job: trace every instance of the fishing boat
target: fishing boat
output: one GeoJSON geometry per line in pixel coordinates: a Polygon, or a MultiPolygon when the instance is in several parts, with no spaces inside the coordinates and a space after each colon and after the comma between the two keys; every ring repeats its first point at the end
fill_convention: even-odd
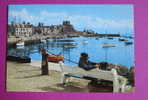
{"type": "Polygon", "coordinates": [[[99,40],[99,37],[96,37],[96,40],[99,40]]]}
{"type": "Polygon", "coordinates": [[[113,37],[108,37],[108,39],[113,39],[113,37]]]}
{"type": "Polygon", "coordinates": [[[105,43],[101,46],[104,48],[112,47],[116,47],[116,45],[114,44],[105,43]]]}
{"type": "Polygon", "coordinates": [[[16,43],[16,47],[19,48],[24,48],[24,43],[25,45],[24,41],[20,40],[16,43]]]}
{"type": "Polygon", "coordinates": [[[132,42],[125,42],[125,45],[132,45],[134,43],[132,42]]]}
{"type": "Polygon", "coordinates": [[[56,42],[74,42],[74,40],[66,39],[60,39],[56,40],[56,42]]]}
{"type": "Polygon", "coordinates": [[[10,55],[12,56],[8,55],[7,58],[7,60],[16,62],[21,63],[30,63],[31,62],[31,58],[26,56],[16,56],[12,55],[14,56],[10,55]]]}
{"type": "Polygon", "coordinates": [[[46,40],[40,40],[41,43],[46,43],[46,40]]]}
{"type": "Polygon", "coordinates": [[[82,43],[84,44],[88,44],[88,41],[87,40],[83,40],[82,43]]]}
{"type": "Polygon", "coordinates": [[[64,61],[64,56],[60,55],[55,55],[49,54],[48,57],[48,62],[54,62],[58,63],[60,61],[64,61]]]}
{"type": "Polygon", "coordinates": [[[46,40],[50,42],[54,41],[54,39],[50,38],[46,40]]]}
{"type": "Polygon", "coordinates": [[[65,43],[62,45],[66,48],[73,48],[77,46],[77,43],[65,43]]]}
{"type": "Polygon", "coordinates": [[[122,41],[128,41],[126,39],[120,38],[117,40],[122,41]]]}
{"type": "Polygon", "coordinates": [[[71,43],[67,44],[65,44],[64,47],[69,48],[73,48],[77,46],[77,44],[71,43]]]}
{"type": "Polygon", "coordinates": [[[131,36],[127,37],[130,39],[133,39],[133,37],[131,36]]]}

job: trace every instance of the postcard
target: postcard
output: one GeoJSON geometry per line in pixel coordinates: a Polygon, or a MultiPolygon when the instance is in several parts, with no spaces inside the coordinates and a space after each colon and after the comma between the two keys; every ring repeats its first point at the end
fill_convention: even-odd
{"type": "Polygon", "coordinates": [[[44,92],[103,92],[133,92],[134,86],[134,42],[133,5],[107,5],[101,4],[99,5],[8,5],[8,32],[7,65],[7,87],[6,85],[7,91],[26,91],[37,92],[35,91],[44,92]],[[19,84],[14,85],[16,83],[20,83],[19,84]]]}
{"type": "MultiPolygon", "coordinates": [[[[1,48],[3,52],[2,56],[6,58],[1,60],[2,64],[2,81],[1,90],[6,91],[1,94],[7,94],[15,98],[12,94],[17,94],[22,93],[26,99],[27,96],[35,94],[33,98],[38,100],[42,95],[46,95],[44,99],[52,98],[59,99],[62,93],[63,99],[66,98],[77,99],[80,97],[85,98],[86,94],[90,98],[94,98],[90,95],[92,94],[103,99],[103,95],[105,95],[104,100],[111,98],[115,100],[123,97],[127,100],[138,99],[138,95],[143,95],[141,100],[146,100],[146,95],[142,91],[147,89],[147,85],[144,89],[144,81],[147,83],[145,74],[146,70],[144,69],[146,64],[142,63],[147,59],[142,60],[146,55],[146,50],[147,46],[141,45],[142,41],[146,41],[146,29],[143,29],[142,24],[144,16],[140,18],[138,16],[147,14],[139,11],[143,8],[139,3],[126,0],[126,1],[117,2],[113,0],[109,2],[105,1],[85,3],[66,2],[52,3],[49,1],[41,2],[43,1],[27,1],[11,0],[9,1],[3,1],[3,5],[1,5],[3,15],[1,18],[2,23],[0,23],[2,36],[2,42],[3,48],[1,48]],[[129,95],[129,99],[125,94],[125,93],[129,95]],[[118,94],[115,98],[114,94],[118,94]],[[76,97],[74,93],[78,94],[76,97]],[[138,3],[140,7],[137,7],[138,3]]],[[[23,96],[19,96],[18,99],[23,98],[23,96]]],[[[144,3],[140,2],[144,5],[144,3]]],[[[93,99],[97,100],[97,98],[93,99]]]]}

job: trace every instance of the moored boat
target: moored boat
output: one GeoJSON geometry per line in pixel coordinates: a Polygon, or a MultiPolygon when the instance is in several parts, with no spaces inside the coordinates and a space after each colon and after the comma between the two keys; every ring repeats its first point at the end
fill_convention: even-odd
{"type": "Polygon", "coordinates": [[[75,48],[77,46],[75,45],[66,45],[63,47],[70,48],[75,48]]]}
{"type": "Polygon", "coordinates": [[[7,56],[7,60],[16,62],[21,63],[30,63],[31,62],[31,58],[26,56],[9,56],[11,55],[7,56]]]}
{"type": "Polygon", "coordinates": [[[122,41],[128,41],[126,39],[120,38],[117,40],[122,41]]]}
{"type": "Polygon", "coordinates": [[[20,40],[16,43],[16,47],[19,48],[24,48],[24,43],[25,45],[24,41],[20,40]]]}
{"type": "Polygon", "coordinates": [[[54,39],[50,38],[46,40],[50,42],[54,41],[54,39]]]}
{"type": "Polygon", "coordinates": [[[59,39],[55,41],[58,42],[68,42],[66,43],[70,42],[74,42],[74,40],[68,39],[59,39]]]}
{"type": "Polygon", "coordinates": [[[46,43],[46,40],[41,40],[40,39],[41,43],[46,43]]]}
{"type": "Polygon", "coordinates": [[[125,45],[132,45],[134,43],[132,42],[125,42],[125,45]]]}
{"type": "Polygon", "coordinates": [[[99,40],[99,37],[96,37],[96,40],[99,40]]]}
{"type": "Polygon", "coordinates": [[[112,47],[116,47],[116,45],[114,44],[105,43],[101,46],[104,48],[112,47]]]}
{"type": "Polygon", "coordinates": [[[82,43],[84,44],[88,44],[88,41],[87,40],[83,40],[82,43]]]}
{"type": "Polygon", "coordinates": [[[49,54],[48,57],[48,61],[50,62],[54,62],[58,63],[60,61],[64,61],[64,56],[60,55],[55,55],[49,54]]]}
{"type": "Polygon", "coordinates": [[[113,37],[108,37],[108,39],[113,39],[113,37]]]}

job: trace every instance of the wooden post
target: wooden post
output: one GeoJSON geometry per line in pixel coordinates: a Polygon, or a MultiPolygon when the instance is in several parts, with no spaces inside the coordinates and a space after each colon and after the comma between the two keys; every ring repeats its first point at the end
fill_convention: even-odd
{"type": "Polygon", "coordinates": [[[63,84],[65,80],[64,78],[65,74],[64,76],[63,66],[63,62],[61,60],[59,63],[59,66],[61,70],[60,69],[61,73],[61,83],[63,84]]]}
{"type": "Polygon", "coordinates": [[[41,70],[41,74],[44,75],[49,75],[48,66],[48,54],[47,54],[45,49],[42,49],[42,59],[41,70]]]}

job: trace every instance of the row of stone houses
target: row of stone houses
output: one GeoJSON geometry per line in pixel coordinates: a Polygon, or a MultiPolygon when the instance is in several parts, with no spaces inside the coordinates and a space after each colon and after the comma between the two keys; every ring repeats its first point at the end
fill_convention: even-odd
{"type": "Polygon", "coordinates": [[[32,24],[23,22],[24,23],[16,23],[12,22],[11,24],[8,24],[8,32],[9,36],[26,36],[26,37],[31,35],[33,32],[33,25],[32,24]]]}
{"type": "Polygon", "coordinates": [[[62,34],[63,33],[69,33],[76,32],[72,25],[71,26],[70,21],[63,21],[63,24],[62,25],[58,25],[44,26],[43,23],[38,23],[38,25],[36,26],[34,26],[28,22],[29,23],[22,22],[24,23],[16,23],[12,22],[11,24],[8,24],[8,32],[9,36],[14,36],[19,37],[23,36],[27,37],[35,35],[56,35],[60,33],[62,34]]]}
{"type": "Polygon", "coordinates": [[[20,23],[16,23],[12,22],[9,26],[8,24],[8,31],[9,35],[22,36],[30,36],[28,35],[32,34],[32,26],[34,26],[29,23],[24,23],[26,22],[20,23]]]}

